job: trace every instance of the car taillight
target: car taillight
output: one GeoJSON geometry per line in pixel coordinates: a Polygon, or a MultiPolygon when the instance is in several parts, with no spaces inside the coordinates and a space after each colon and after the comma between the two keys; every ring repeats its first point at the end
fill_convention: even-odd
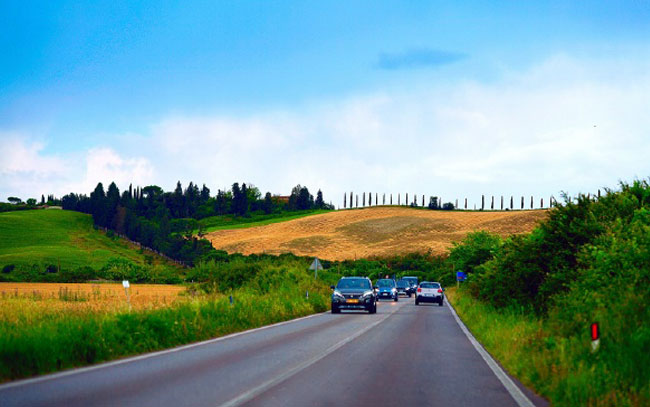
{"type": "Polygon", "coordinates": [[[443,291],[443,290],[439,288],[437,292],[440,293],[444,292],[443,291]]]}
{"type": "Polygon", "coordinates": [[[422,290],[423,289],[419,288],[418,287],[417,292],[421,292],[422,290]]]}

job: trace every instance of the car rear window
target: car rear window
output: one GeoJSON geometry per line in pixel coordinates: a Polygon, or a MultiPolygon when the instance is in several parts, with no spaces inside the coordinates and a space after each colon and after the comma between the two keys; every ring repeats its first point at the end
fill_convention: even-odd
{"type": "Polygon", "coordinates": [[[436,288],[440,288],[440,284],[436,283],[423,283],[419,286],[422,288],[431,288],[435,289],[436,288]]]}

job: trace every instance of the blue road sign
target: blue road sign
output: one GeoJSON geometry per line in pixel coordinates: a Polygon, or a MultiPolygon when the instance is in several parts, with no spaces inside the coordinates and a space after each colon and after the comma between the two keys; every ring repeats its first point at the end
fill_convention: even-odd
{"type": "Polygon", "coordinates": [[[457,278],[457,281],[464,281],[466,277],[466,274],[464,272],[460,271],[459,270],[456,274],[457,278]]]}

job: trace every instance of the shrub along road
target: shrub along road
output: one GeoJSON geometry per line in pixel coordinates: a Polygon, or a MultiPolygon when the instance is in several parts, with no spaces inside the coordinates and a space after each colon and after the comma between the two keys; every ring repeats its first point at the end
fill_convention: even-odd
{"type": "MultiPolygon", "coordinates": [[[[0,386],[0,404],[5,407],[23,405],[106,406],[110,405],[133,406],[149,405],[170,406],[223,406],[256,405],[270,406],[347,405],[367,406],[404,404],[414,405],[513,406],[532,405],[516,401],[461,330],[449,308],[435,305],[414,306],[413,299],[403,299],[399,302],[381,302],[375,315],[362,313],[320,314],[206,342],[110,363],[7,384],[0,386]]],[[[541,401],[525,389],[525,393],[537,404],[541,401]]]]}

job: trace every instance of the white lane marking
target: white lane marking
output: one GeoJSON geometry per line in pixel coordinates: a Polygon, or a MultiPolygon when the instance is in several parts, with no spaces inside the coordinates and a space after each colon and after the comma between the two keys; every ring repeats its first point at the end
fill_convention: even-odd
{"type": "Polygon", "coordinates": [[[384,321],[396,312],[399,307],[395,307],[395,309],[382,318],[363,329],[331,346],[321,353],[297,365],[274,378],[267,381],[252,389],[247,391],[236,397],[222,404],[217,407],[235,407],[247,402],[259,395],[319,361],[348,343],[352,341],[368,331],[384,321]]]}
{"type": "Polygon", "coordinates": [[[491,356],[475,338],[465,325],[460,319],[449,301],[445,301],[456,321],[471,343],[503,385],[519,407],[536,407],[527,396],[520,390],[503,370],[494,360],[491,356]]]}
{"type": "Polygon", "coordinates": [[[62,372],[50,374],[34,378],[26,379],[7,383],[0,386],[0,391],[10,388],[63,378],[69,376],[133,362],[180,351],[192,348],[210,344],[247,334],[296,322],[328,313],[329,311],[313,314],[298,318],[239,332],[216,338],[177,347],[136,356],[91,366],[69,370],[62,372]]]}

